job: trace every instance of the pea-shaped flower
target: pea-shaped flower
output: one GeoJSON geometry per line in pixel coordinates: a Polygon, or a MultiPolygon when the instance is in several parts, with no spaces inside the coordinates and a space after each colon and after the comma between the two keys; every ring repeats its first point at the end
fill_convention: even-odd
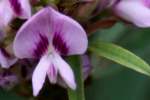
{"type": "Polygon", "coordinates": [[[40,60],[35,69],[33,73],[32,80],[33,88],[33,92],[34,96],[38,95],[38,94],[42,87],[46,77],[47,75],[51,83],[55,84],[57,81],[57,77],[61,77],[65,82],[71,89],[76,89],[76,85],[73,71],[72,70],[68,64],[62,59],[61,55],[63,56],[79,54],[83,54],[86,51],[88,42],[86,34],[82,27],[75,21],[72,19],[56,11],[50,7],[46,7],[41,10],[32,17],[21,27],[16,36],[14,43],[14,47],[15,55],[19,58],[40,58],[40,60]]]}
{"type": "Polygon", "coordinates": [[[150,0],[118,0],[118,1],[113,8],[117,15],[122,18],[128,21],[133,23],[134,24],[139,27],[150,27],[150,0]]]}
{"type": "Polygon", "coordinates": [[[0,0],[0,27],[1,29],[9,24],[12,19],[15,18],[27,19],[31,17],[31,8],[29,2],[29,0],[0,0]]]}

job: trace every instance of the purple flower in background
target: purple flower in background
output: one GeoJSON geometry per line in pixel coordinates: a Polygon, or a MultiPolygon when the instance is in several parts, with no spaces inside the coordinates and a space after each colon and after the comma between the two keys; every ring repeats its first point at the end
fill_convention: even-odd
{"type": "Polygon", "coordinates": [[[115,4],[121,0],[100,0],[99,3],[99,9],[102,9],[103,11],[103,9],[111,7],[115,4]]]}
{"type": "Polygon", "coordinates": [[[13,87],[19,83],[19,81],[18,77],[14,74],[10,72],[6,72],[8,71],[4,72],[6,71],[0,73],[0,87],[8,90],[12,89],[13,87]]]}
{"type": "Polygon", "coordinates": [[[0,20],[1,18],[0,23],[0,28],[2,28],[8,25],[9,23],[12,19],[17,17],[23,19],[27,19],[31,17],[31,8],[29,2],[29,0],[0,0],[0,20]]]}
{"type": "Polygon", "coordinates": [[[2,68],[6,68],[6,69],[10,68],[10,66],[16,63],[17,59],[17,58],[14,57],[7,52],[4,48],[0,48],[0,63],[2,68]]]}
{"type": "Polygon", "coordinates": [[[118,16],[128,21],[133,23],[134,24],[139,27],[150,27],[150,0],[119,0],[119,2],[114,6],[114,10],[118,16]]]}
{"type": "Polygon", "coordinates": [[[82,65],[83,71],[83,76],[84,80],[86,80],[90,74],[92,70],[92,66],[90,61],[90,57],[87,55],[85,54],[81,56],[82,65]]]}
{"type": "Polygon", "coordinates": [[[59,75],[71,89],[76,89],[76,85],[73,72],[69,65],[62,59],[61,55],[65,56],[70,55],[78,54],[82,54],[86,51],[88,42],[86,34],[82,27],[75,21],[72,19],[56,11],[50,7],[46,7],[48,8],[44,8],[41,10],[27,21],[21,28],[18,32],[15,39],[14,43],[14,47],[15,55],[19,58],[40,58],[40,60],[35,69],[33,73],[32,79],[33,91],[34,96],[37,96],[43,85],[45,80],[46,76],[48,76],[50,82],[54,84],[57,82],[57,79],[59,75]]]}

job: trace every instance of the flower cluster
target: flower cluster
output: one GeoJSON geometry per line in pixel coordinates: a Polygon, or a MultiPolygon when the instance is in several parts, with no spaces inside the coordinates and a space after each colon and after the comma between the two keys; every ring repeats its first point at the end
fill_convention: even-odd
{"type": "MultiPolygon", "coordinates": [[[[91,23],[90,18],[91,19],[107,10],[113,12],[113,15],[110,14],[111,18],[113,17],[115,20],[122,19],[135,25],[139,27],[150,27],[150,21],[149,19],[150,15],[150,0],[100,0],[99,2],[95,2],[98,0],[81,0],[83,1],[72,0],[75,2],[63,4],[61,1],[54,4],[53,3],[54,7],[50,6],[51,2],[49,1],[43,3],[42,1],[38,0],[0,0],[0,40],[1,44],[0,51],[0,63],[2,68],[6,69],[10,68],[11,69],[14,64],[19,65],[20,60],[28,59],[29,60],[33,59],[38,60],[31,64],[35,67],[32,75],[32,79],[33,95],[37,96],[42,88],[47,76],[48,76],[49,82],[53,84],[59,83],[59,79],[61,79],[65,85],[74,90],[76,89],[76,82],[75,78],[74,73],[70,66],[64,59],[64,57],[72,55],[81,55],[85,53],[87,49],[88,45],[88,40],[87,36],[92,31],[102,27],[109,27],[116,22],[111,20],[112,24],[109,23],[109,18],[103,21],[100,25],[101,21],[97,23],[91,23]],[[13,30],[10,26],[16,18],[24,24],[20,25],[18,30],[13,30]],[[12,40],[11,43],[7,43],[8,37],[12,40]],[[11,33],[15,33],[13,37],[9,37],[11,33]],[[80,24],[76,21],[72,18],[74,18],[80,22],[80,24]],[[10,31],[8,33],[8,27],[10,27],[10,31]],[[79,6],[74,7],[75,4],[79,6]],[[69,7],[72,4],[72,8],[69,7]],[[82,23],[83,27],[80,25],[82,23]]],[[[87,78],[91,70],[88,56],[82,56],[83,64],[84,68],[83,69],[84,74],[84,78],[87,78]]],[[[7,78],[2,77],[0,81],[7,78]]]]}
{"type": "MultiPolygon", "coordinates": [[[[75,21],[71,18],[58,12],[51,7],[46,7],[42,9],[35,14],[31,16],[31,8],[28,0],[2,0],[1,2],[0,15],[1,19],[3,19],[1,23],[0,22],[1,28],[2,29],[8,26],[8,25],[13,19],[17,17],[21,19],[28,19],[21,27],[18,31],[15,37],[13,44],[13,48],[14,54],[17,58],[21,59],[25,58],[40,59],[38,64],[37,64],[32,76],[33,92],[34,96],[37,96],[43,85],[45,80],[46,76],[48,76],[49,80],[52,84],[56,83],[58,77],[62,78],[65,83],[72,89],[76,89],[76,84],[73,71],[72,70],[70,66],[65,62],[61,56],[73,55],[78,54],[82,54],[86,51],[87,47],[87,42],[88,44],[86,33],[82,27],[75,21]],[[5,8],[8,11],[4,11],[5,8]]],[[[3,68],[8,68],[12,65],[17,61],[15,58],[11,60],[9,53],[7,53],[5,49],[1,47],[0,56],[0,61],[3,68]]]]}

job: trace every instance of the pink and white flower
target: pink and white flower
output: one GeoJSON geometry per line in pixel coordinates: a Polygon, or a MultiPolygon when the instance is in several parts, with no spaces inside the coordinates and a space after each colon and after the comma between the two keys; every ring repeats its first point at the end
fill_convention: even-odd
{"type": "Polygon", "coordinates": [[[44,8],[41,10],[27,21],[21,28],[18,32],[15,39],[14,43],[14,47],[15,55],[19,58],[40,58],[40,60],[35,69],[33,73],[32,79],[33,89],[33,96],[37,96],[43,85],[45,80],[46,76],[48,76],[50,82],[54,84],[57,82],[57,77],[60,76],[71,89],[76,89],[76,84],[73,71],[72,70],[69,65],[65,62],[61,56],[61,55],[65,56],[69,55],[82,54],[86,51],[88,42],[86,34],[82,27],[75,21],[72,19],[56,11],[50,7],[46,7],[48,8],[44,8]]]}
{"type": "Polygon", "coordinates": [[[17,58],[14,57],[5,50],[5,48],[0,48],[0,63],[1,67],[7,69],[11,67],[11,66],[17,62],[17,58]]]}
{"type": "Polygon", "coordinates": [[[114,9],[114,10],[118,16],[128,21],[133,23],[134,24],[139,27],[150,27],[150,0],[118,0],[117,4],[115,4],[114,9]]]}
{"type": "Polygon", "coordinates": [[[23,19],[27,19],[31,17],[31,9],[30,5],[29,0],[1,0],[0,3],[0,20],[1,18],[0,23],[0,28],[2,28],[8,25],[12,19],[17,17],[23,19]]]}

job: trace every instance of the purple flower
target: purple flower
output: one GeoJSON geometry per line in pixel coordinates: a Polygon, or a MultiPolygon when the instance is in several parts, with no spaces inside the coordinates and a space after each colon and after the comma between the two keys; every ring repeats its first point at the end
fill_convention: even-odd
{"type": "Polygon", "coordinates": [[[69,55],[82,54],[86,51],[88,42],[86,34],[82,27],[75,21],[72,19],[56,11],[50,7],[46,7],[48,8],[44,8],[41,10],[27,21],[21,28],[18,32],[15,39],[14,43],[14,47],[15,55],[19,58],[40,58],[40,60],[35,69],[33,73],[32,79],[33,91],[33,96],[37,96],[43,85],[46,77],[47,75],[51,83],[55,84],[57,81],[58,76],[60,76],[71,89],[76,89],[76,85],[73,72],[69,65],[62,59],[61,55],[65,56],[69,55]]]}
{"type": "Polygon", "coordinates": [[[27,19],[31,17],[31,8],[29,2],[29,0],[0,0],[0,20],[1,18],[0,23],[0,28],[2,28],[8,25],[12,19],[17,17],[23,19],[27,19]]]}
{"type": "Polygon", "coordinates": [[[100,0],[99,3],[99,7],[101,8],[98,8],[103,10],[104,8],[108,8],[113,6],[115,4],[121,0],[100,0]]]}
{"type": "Polygon", "coordinates": [[[114,10],[118,16],[128,21],[133,23],[134,24],[139,27],[150,27],[150,0],[121,0],[114,6],[114,10]]]}
{"type": "Polygon", "coordinates": [[[86,80],[90,74],[92,70],[92,66],[90,61],[90,57],[87,55],[85,54],[81,56],[82,65],[83,71],[83,76],[84,80],[86,80]]]}
{"type": "Polygon", "coordinates": [[[0,61],[1,67],[6,69],[11,68],[9,67],[16,63],[17,59],[17,58],[14,57],[7,52],[4,48],[0,48],[0,61]]]}
{"type": "Polygon", "coordinates": [[[0,87],[8,90],[12,89],[13,87],[19,83],[19,81],[18,77],[14,74],[10,72],[6,72],[8,71],[0,73],[0,87]]]}
{"type": "MultiPolygon", "coordinates": [[[[83,75],[83,79],[86,80],[89,76],[90,75],[92,70],[92,66],[90,61],[90,57],[88,55],[84,54],[85,55],[81,55],[80,59],[81,58],[82,71],[83,75]]],[[[62,78],[59,77],[57,80],[57,83],[61,86],[65,88],[67,88],[67,85],[62,78]]]]}

